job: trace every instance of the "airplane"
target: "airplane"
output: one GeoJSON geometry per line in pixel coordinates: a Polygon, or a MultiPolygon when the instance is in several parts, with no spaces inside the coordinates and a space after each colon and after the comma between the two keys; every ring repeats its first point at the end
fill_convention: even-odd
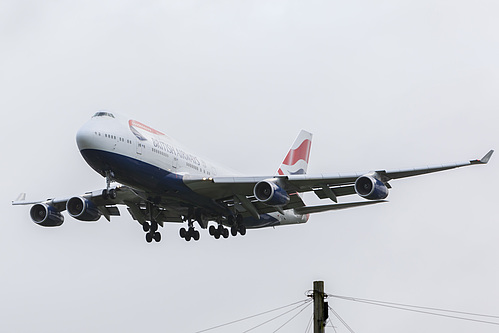
{"type": "Polygon", "coordinates": [[[389,171],[381,170],[364,173],[307,175],[312,138],[312,134],[302,129],[276,172],[269,176],[244,176],[210,162],[192,153],[167,135],[136,120],[109,111],[99,111],[77,131],[76,142],[81,154],[87,164],[106,179],[106,187],[69,198],[54,198],[36,201],[26,201],[26,194],[22,193],[12,205],[31,205],[30,216],[33,222],[44,227],[55,227],[63,225],[64,217],[61,213],[66,210],[71,217],[81,221],[90,222],[99,220],[102,216],[110,222],[111,217],[121,215],[118,206],[124,205],[134,220],[141,224],[147,242],[160,242],[161,234],[157,229],[167,223],[187,223],[187,228],[181,227],[179,231],[180,236],[187,241],[200,239],[200,232],[195,228],[194,221],[216,239],[246,234],[247,229],[307,223],[310,214],[375,204],[386,202],[392,180],[467,166],[487,164],[494,151],[490,151],[480,159],[431,167],[389,171]],[[312,191],[319,199],[330,199],[327,204],[307,206],[299,194],[312,191]],[[366,200],[338,204],[338,197],[356,194],[366,200]]]}

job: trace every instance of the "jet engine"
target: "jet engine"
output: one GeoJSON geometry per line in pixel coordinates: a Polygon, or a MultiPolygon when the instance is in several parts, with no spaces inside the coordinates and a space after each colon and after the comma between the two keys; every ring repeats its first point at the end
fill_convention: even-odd
{"type": "Polygon", "coordinates": [[[64,221],[63,215],[52,206],[44,203],[39,203],[32,206],[30,210],[30,215],[33,222],[39,225],[46,227],[53,227],[62,225],[64,221]]]}
{"type": "Polygon", "coordinates": [[[96,221],[102,216],[96,205],[91,201],[85,198],[81,197],[73,197],[67,201],[66,208],[70,216],[81,221],[96,221]]]}
{"type": "Polygon", "coordinates": [[[385,199],[388,195],[389,192],[387,186],[381,181],[372,175],[364,175],[356,179],[354,186],[356,193],[360,196],[366,199],[373,200],[378,200],[385,199]]]}
{"type": "Polygon", "coordinates": [[[275,206],[283,206],[289,203],[290,199],[288,193],[273,180],[269,179],[270,180],[264,180],[257,183],[254,188],[254,195],[256,199],[268,205],[275,206]]]}

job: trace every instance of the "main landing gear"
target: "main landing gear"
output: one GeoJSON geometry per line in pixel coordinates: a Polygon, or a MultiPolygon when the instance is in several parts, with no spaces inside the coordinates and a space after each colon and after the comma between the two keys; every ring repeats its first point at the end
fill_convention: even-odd
{"type": "Polygon", "coordinates": [[[161,241],[161,235],[158,229],[158,223],[156,220],[159,214],[157,206],[151,202],[147,202],[147,214],[149,218],[150,223],[145,220],[142,225],[143,231],[147,233],[145,236],[146,242],[151,243],[153,239],[156,243],[161,241]]]}
{"type": "Polygon", "coordinates": [[[229,237],[229,230],[226,228],[221,224],[219,224],[218,227],[216,227],[212,225],[209,228],[209,234],[217,239],[219,239],[222,235],[224,239],[229,237]]]}
{"type": "Polygon", "coordinates": [[[200,234],[198,230],[195,230],[193,226],[189,226],[187,230],[185,228],[181,228],[179,233],[181,238],[183,238],[187,241],[189,241],[192,239],[196,240],[197,242],[200,238],[200,234]]]}
{"type": "MultiPolygon", "coordinates": [[[[244,235],[246,234],[246,228],[243,223],[243,219],[242,215],[238,214],[235,216],[228,216],[228,224],[231,225],[230,230],[230,234],[233,236],[237,236],[237,234],[244,235]]],[[[224,239],[229,237],[229,229],[225,228],[220,222],[217,228],[213,225],[209,227],[209,231],[210,235],[217,239],[219,239],[222,235],[224,239]]]]}
{"type": "Polygon", "coordinates": [[[153,239],[157,242],[161,242],[161,236],[160,232],[156,231],[158,230],[158,224],[156,221],[152,221],[150,225],[147,221],[143,224],[143,228],[144,232],[146,232],[145,238],[148,243],[151,243],[153,239]]]}
{"type": "Polygon", "coordinates": [[[231,235],[233,236],[237,236],[238,231],[240,235],[244,236],[246,233],[246,228],[245,226],[241,224],[242,225],[232,225],[231,228],[231,235]]]}
{"type": "Polygon", "coordinates": [[[188,229],[186,230],[185,228],[181,228],[179,232],[181,238],[183,238],[187,241],[190,241],[191,239],[195,239],[193,240],[198,241],[200,239],[200,235],[199,231],[195,230],[194,226],[193,225],[193,220],[190,218],[188,218],[188,229]]]}
{"type": "MultiPolygon", "coordinates": [[[[219,219],[218,226],[213,225],[209,226],[208,230],[210,235],[217,239],[224,238],[228,238],[230,233],[232,236],[236,236],[239,232],[240,235],[246,235],[246,228],[243,223],[243,216],[239,214],[235,216],[229,216],[227,221],[229,225],[231,225],[230,229],[223,226],[219,219]]],[[[196,241],[200,240],[200,235],[199,231],[194,228],[193,224],[194,220],[192,219],[188,219],[188,228],[181,228],[179,231],[180,237],[189,242],[192,238],[196,241]]],[[[147,235],[146,238],[147,241],[147,235]]]]}
{"type": "Polygon", "coordinates": [[[240,236],[241,234],[243,237],[246,233],[246,228],[244,224],[243,223],[243,217],[241,214],[237,214],[234,220],[234,217],[229,218],[229,222],[231,225],[231,234],[232,236],[236,236],[239,231],[240,236]]]}

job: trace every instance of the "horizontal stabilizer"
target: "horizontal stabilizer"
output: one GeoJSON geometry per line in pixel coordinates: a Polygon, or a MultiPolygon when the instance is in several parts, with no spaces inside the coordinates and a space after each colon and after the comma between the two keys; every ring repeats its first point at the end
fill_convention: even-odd
{"type": "Polygon", "coordinates": [[[385,200],[378,200],[376,201],[367,201],[348,203],[336,204],[332,204],[316,206],[307,206],[294,209],[295,213],[300,214],[309,214],[328,211],[333,210],[337,210],[350,208],[355,207],[380,203],[389,202],[385,200]]]}

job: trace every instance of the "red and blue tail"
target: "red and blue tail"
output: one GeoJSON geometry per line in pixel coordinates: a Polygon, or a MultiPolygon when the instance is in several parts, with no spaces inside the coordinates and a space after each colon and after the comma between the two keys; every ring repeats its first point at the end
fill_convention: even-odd
{"type": "Polygon", "coordinates": [[[278,175],[285,175],[306,174],[307,172],[309,158],[311,146],[312,138],[312,134],[306,131],[302,130],[297,137],[294,142],[287,154],[284,160],[278,170],[278,175]]]}

